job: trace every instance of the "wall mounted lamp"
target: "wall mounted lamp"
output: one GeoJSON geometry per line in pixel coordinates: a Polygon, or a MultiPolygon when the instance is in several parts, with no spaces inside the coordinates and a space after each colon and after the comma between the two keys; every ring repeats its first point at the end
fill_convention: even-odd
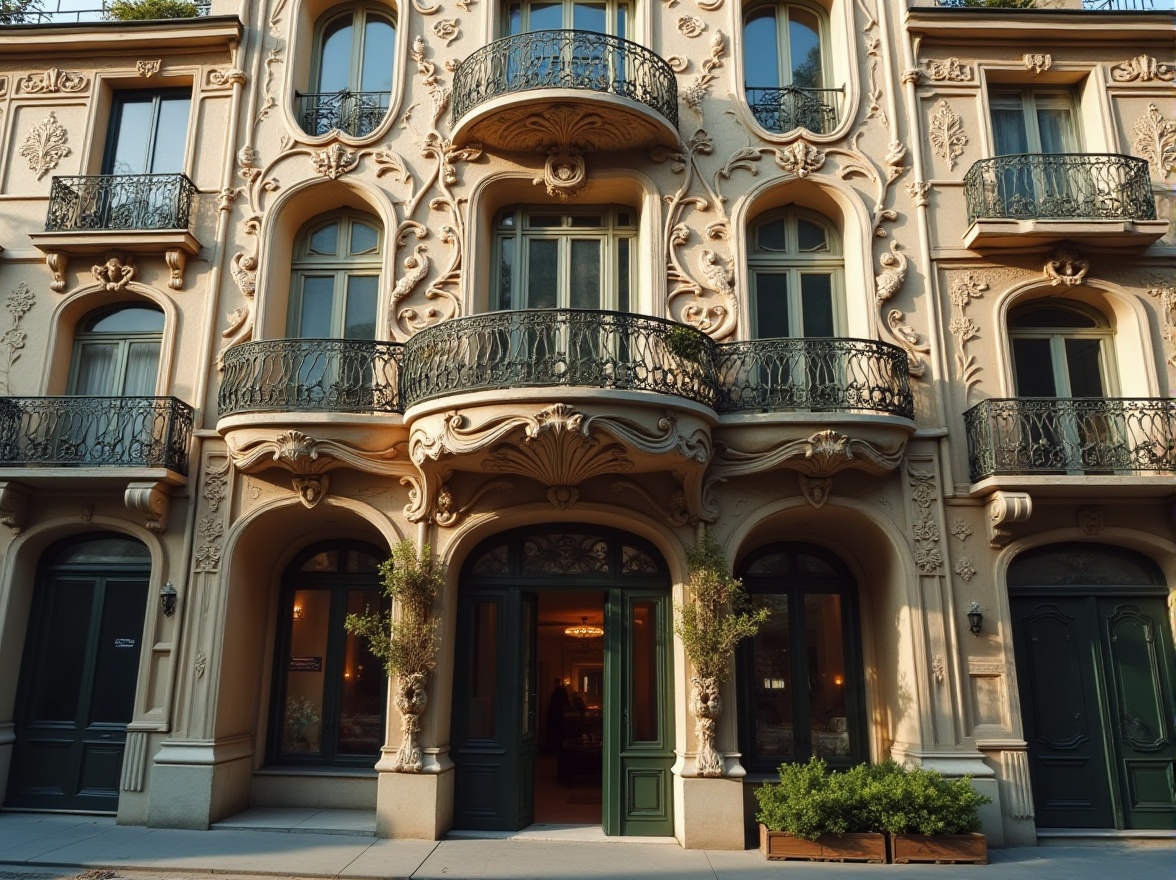
{"type": "Polygon", "coordinates": [[[170,579],[160,590],[160,598],[162,610],[165,617],[172,617],[176,609],[178,594],[170,579]]]}
{"type": "Polygon", "coordinates": [[[968,622],[969,631],[976,637],[982,632],[983,622],[983,614],[978,603],[973,601],[969,610],[966,615],[968,622]]]}
{"type": "Polygon", "coordinates": [[[296,622],[301,620],[302,616],[303,610],[301,605],[295,604],[292,611],[292,619],[296,622]]]}

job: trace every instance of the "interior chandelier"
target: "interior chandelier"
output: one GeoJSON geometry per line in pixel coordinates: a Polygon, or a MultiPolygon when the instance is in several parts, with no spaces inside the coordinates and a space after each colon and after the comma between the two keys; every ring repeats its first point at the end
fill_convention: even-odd
{"type": "Polygon", "coordinates": [[[604,631],[602,627],[588,624],[586,615],[581,618],[581,624],[566,627],[563,633],[567,636],[581,639],[596,638],[601,637],[604,631]]]}

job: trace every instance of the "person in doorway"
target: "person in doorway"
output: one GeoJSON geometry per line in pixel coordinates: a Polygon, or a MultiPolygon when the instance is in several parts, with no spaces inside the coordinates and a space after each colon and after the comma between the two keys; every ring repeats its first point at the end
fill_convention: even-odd
{"type": "Polygon", "coordinates": [[[547,742],[548,748],[555,749],[559,748],[562,738],[563,720],[570,703],[567,688],[561,680],[557,677],[554,681],[554,687],[549,699],[549,705],[547,717],[547,742]]]}

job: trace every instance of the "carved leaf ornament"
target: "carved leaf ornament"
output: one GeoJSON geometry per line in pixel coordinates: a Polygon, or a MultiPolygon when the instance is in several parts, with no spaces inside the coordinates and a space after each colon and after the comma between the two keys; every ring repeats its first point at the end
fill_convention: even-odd
{"type": "Polygon", "coordinates": [[[962,120],[951,108],[945,99],[941,99],[930,118],[929,136],[936,154],[948,162],[949,169],[953,171],[957,158],[963,154],[968,139],[963,130],[962,120]]]}

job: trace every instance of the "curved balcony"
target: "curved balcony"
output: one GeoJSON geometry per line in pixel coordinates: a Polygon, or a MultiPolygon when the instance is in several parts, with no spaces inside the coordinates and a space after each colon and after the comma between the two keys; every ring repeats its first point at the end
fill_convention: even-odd
{"type": "Polygon", "coordinates": [[[365,137],[373,132],[383,121],[387,115],[391,93],[386,91],[366,92],[342,91],[327,93],[295,93],[298,104],[298,121],[303,131],[312,136],[321,136],[335,130],[356,138],[365,137]]]}
{"type": "Polygon", "coordinates": [[[895,345],[871,340],[840,338],[780,338],[718,344],[716,351],[716,369],[718,380],[717,411],[723,413],[790,412],[860,412],[914,419],[914,401],[909,381],[907,354],[895,345]]]}
{"type": "Polygon", "coordinates": [[[222,381],[218,399],[220,418],[251,413],[400,413],[399,366],[402,354],[402,344],[362,340],[322,339],[280,339],[249,342],[230,348],[224,355],[222,381]]]}
{"type": "Polygon", "coordinates": [[[454,74],[452,96],[455,145],[475,141],[500,150],[545,151],[552,147],[604,150],[626,149],[661,144],[671,148],[678,143],[677,79],[668,64],[649,48],[614,36],[578,30],[544,30],[504,37],[476,50],[459,64],[454,74]]]}
{"type": "Polygon", "coordinates": [[[757,122],[767,131],[782,134],[797,128],[803,128],[815,134],[827,134],[836,129],[839,119],[838,109],[844,89],[818,89],[792,87],[759,87],[748,85],[745,91],[748,106],[757,122]]]}
{"type": "Polygon", "coordinates": [[[712,351],[714,343],[702,332],[670,320],[618,312],[564,309],[498,312],[455,319],[423,330],[405,343],[401,385],[405,408],[447,395],[517,388],[544,388],[555,387],[649,392],[682,398],[713,409],[716,396],[712,351]]]}
{"type": "Polygon", "coordinates": [[[1018,247],[1067,239],[1086,243],[1145,246],[1166,234],[1167,221],[1157,221],[1148,164],[1144,159],[1114,154],[1016,154],[980,160],[971,167],[964,178],[969,227],[965,237],[966,247],[1018,247]]]}
{"type": "MultiPolygon", "coordinates": [[[[1086,398],[986,399],[963,414],[968,440],[970,476],[974,483],[993,477],[1020,477],[1048,476],[1048,481],[1057,484],[1059,475],[1074,474],[1084,487],[1091,488],[1090,475],[1127,476],[1176,472],[1176,402],[1170,399],[1086,398]]],[[[1170,492],[1171,482],[1150,480],[1162,493],[1170,492]]]]}

